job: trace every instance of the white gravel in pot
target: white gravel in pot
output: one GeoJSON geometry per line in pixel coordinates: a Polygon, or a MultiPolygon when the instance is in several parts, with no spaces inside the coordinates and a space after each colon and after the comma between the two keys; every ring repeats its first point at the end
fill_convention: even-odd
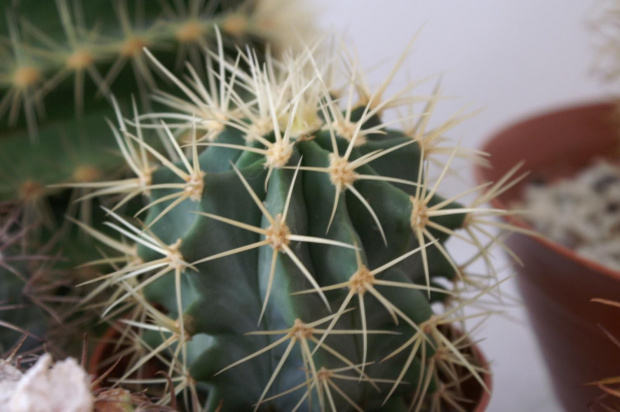
{"type": "Polygon", "coordinates": [[[612,269],[620,271],[620,164],[615,164],[608,161],[598,160],[590,166],[571,178],[548,183],[532,183],[526,187],[523,198],[523,203],[519,206],[528,211],[526,218],[541,233],[553,240],[572,249],[580,255],[612,269]]]}

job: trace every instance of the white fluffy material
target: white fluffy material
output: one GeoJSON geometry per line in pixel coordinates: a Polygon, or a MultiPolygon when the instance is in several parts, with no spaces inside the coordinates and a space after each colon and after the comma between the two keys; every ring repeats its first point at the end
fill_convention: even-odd
{"type": "Polygon", "coordinates": [[[74,359],[70,358],[54,363],[50,355],[46,354],[39,358],[36,364],[23,374],[8,365],[0,365],[0,404],[5,406],[0,406],[0,412],[89,412],[93,410],[94,400],[90,390],[90,380],[87,374],[74,359]]]}

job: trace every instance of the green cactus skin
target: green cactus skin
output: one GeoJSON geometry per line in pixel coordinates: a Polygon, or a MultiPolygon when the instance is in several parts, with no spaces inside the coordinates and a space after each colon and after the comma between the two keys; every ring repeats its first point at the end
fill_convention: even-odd
{"type": "MultiPolygon", "coordinates": [[[[24,352],[40,348],[42,341],[40,337],[46,336],[48,315],[38,306],[29,299],[24,293],[26,286],[25,281],[10,271],[0,267],[0,275],[3,279],[2,296],[0,296],[0,313],[2,314],[0,324],[4,329],[2,334],[0,334],[0,353],[5,354],[9,352],[23,335],[34,337],[36,339],[27,339],[21,348],[24,352]]],[[[24,273],[23,269],[20,273],[24,273]]]]}
{"type": "MultiPolygon", "coordinates": [[[[94,267],[75,269],[82,262],[102,258],[95,244],[64,218],[66,213],[105,232],[99,202],[91,197],[95,191],[108,188],[104,182],[119,180],[131,169],[114,139],[110,139],[109,118],[114,118],[111,101],[130,110],[134,99],[145,107],[155,107],[159,104],[150,100],[149,93],[156,89],[163,93],[169,88],[153,67],[143,49],[147,47],[176,73],[182,73],[186,59],[203,66],[207,48],[217,43],[225,53],[236,53],[236,48],[251,45],[262,52],[268,50],[273,53],[289,45],[289,41],[280,36],[286,27],[268,13],[278,6],[279,0],[218,1],[186,0],[143,1],[109,0],[13,0],[2,3],[0,25],[0,201],[13,201],[21,211],[19,226],[34,228],[26,233],[28,250],[46,249],[55,259],[49,265],[49,272],[64,273],[63,284],[78,285],[96,275],[87,272],[94,267]]],[[[14,323],[34,335],[44,337],[46,327],[29,328],[31,318],[48,319],[34,312],[25,317],[26,311],[7,311],[6,316],[15,315],[14,323]]],[[[12,275],[2,269],[0,296],[22,296],[12,275]]],[[[90,296],[91,289],[71,287],[71,294],[90,296]]],[[[7,331],[6,340],[1,329],[0,334],[2,341],[15,343],[15,333],[7,331]]],[[[128,199],[123,209],[127,213],[141,205],[128,199]]],[[[74,322],[89,322],[81,313],[74,322]]],[[[82,333],[68,333],[81,340],[82,333]]],[[[284,4],[280,10],[285,12],[291,8],[284,4]]],[[[46,293],[53,294],[54,287],[49,286],[46,293]]],[[[10,252],[18,255],[24,251],[18,249],[10,252]]],[[[198,75],[204,76],[204,70],[198,69],[198,75]]],[[[81,332],[93,332],[90,326],[81,332]]]]}
{"type": "Polygon", "coordinates": [[[166,85],[149,63],[142,49],[147,46],[155,55],[178,73],[182,73],[186,59],[203,66],[204,51],[213,44],[220,33],[226,50],[235,54],[235,48],[249,45],[264,50],[267,40],[275,50],[289,45],[279,34],[287,29],[265,13],[277,7],[278,1],[211,1],[189,0],[178,1],[74,0],[39,1],[35,0],[17,0],[3,5],[0,26],[1,59],[0,64],[0,144],[0,200],[18,200],[31,209],[40,208],[45,198],[62,190],[69,181],[87,188],[95,182],[109,180],[118,176],[125,163],[117,153],[115,142],[100,137],[109,134],[106,117],[113,117],[110,102],[112,94],[122,107],[131,108],[131,96],[135,95],[144,107],[152,107],[149,94],[154,89],[166,90],[166,85]]]}
{"type": "MultiPolygon", "coordinates": [[[[136,159],[147,152],[159,167],[142,187],[144,207],[137,215],[145,221],[137,225],[109,209],[109,226],[138,248],[129,250],[93,229],[86,229],[123,258],[124,263],[99,279],[116,291],[105,314],[125,306],[123,323],[147,349],[121,382],[152,358],[165,359],[177,392],[191,395],[193,410],[346,410],[438,409],[462,397],[457,370],[482,383],[483,371],[468,353],[468,341],[449,332],[449,324],[459,321],[463,307],[490,293],[496,286],[492,276],[486,284],[468,282],[467,267],[454,262],[444,246],[451,234],[476,246],[478,257],[488,260],[487,241],[498,242],[486,228],[488,217],[506,212],[480,206],[508,183],[509,175],[467,206],[457,203],[461,195],[447,199],[436,192],[455,156],[470,157],[471,152],[453,147],[437,181],[429,180],[427,168],[429,156],[442,152],[443,132],[459,121],[455,118],[435,129],[428,128],[427,118],[439,99],[439,92],[429,98],[420,121],[410,128],[392,129],[381,120],[382,112],[396,106],[410,88],[390,98],[368,92],[356,72],[342,89],[325,82],[335,63],[318,61],[309,50],[299,56],[259,63],[251,51],[230,62],[220,50],[217,65],[206,69],[225,81],[218,89],[203,89],[196,83],[188,87],[156,60],[155,64],[183,91],[185,100],[161,99],[174,110],[119,118],[119,144],[136,159]],[[138,132],[155,127],[168,137],[168,150],[156,148],[138,132]],[[353,104],[355,94],[339,96],[335,90],[355,90],[361,103],[353,104]],[[240,60],[250,65],[249,75],[237,68],[240,60]],[[142,123],[150,117],[164,121],[155,126],[142,123]],[[237,90],[251,94],[244,104],[237,90]],[[442,312],[432,302],[444,303],[442,312]]],[[[480,186],[464,194],[483,190],[480,186]]]]}
{"type": "MultiPolygon", "coordinates": [[[[443,133],[462,119],[455,117],[433,130],[427,120],[441,96],[439,91],[428,98],[420,120],[399,130],[382,120],[383,112],[409,102],[410,87],[388,99],[383,96],[390,78],[372,94],[352,63],[347,85],[339,90],[331,78],[340,69],[331,60],[319,61],[307,47],[298,57],[271,58],[270,50],[261,46],[263,39],[274,40],[276,14],[265,16],[264,3],[138,2],[134,11],[124,1],[46,2],[23,0],[12,3],[0,28],[6,41],[0,44],[0,133],[2,187],[0,199],[16,199],[22,208],[22,225],[43,221],[40,244],[54,238],[64,259],[53,270],[68,270],[78,263],[103,264],[107,274],[84,272],[71,280],[84,297],[80,307],[103,308],[104,321],[118,320],[126,329],[123,338],[136,348],[122,382],[130,383],[132,374],[152,358],[165,363],[176,394],[184,394],[188,410],[436,410],[462,398],[458,376],[469,375],[483,386],[483,371],[468,352],[468,341],[449,332],[449,325],[462,319],[462,307],[491,292],[496,284],[470,281],[466,266],[455,263],[444,246],[452,235],[478,248],[477,256],[488,262],[487,242],[497,242],[487,229],[487,218],[504,212],[480,207],[491,195],[481,195],[466,207],[458,203],[460,196],[447,199],[436,192],[454,157],[476,154],[460,148],[445,148],[443,133]],[[439,180],[430,182],[426,164],[447,149],[449,156],[439,180]],[[75,198],[83,199],[82,220],[69,227],[62,218],[75,198]],[[249,43],[260,48],[229,58],[236,45],[249,43]],[[98,248],[78,236],[79,227],[100,242],[98,248]],[[187,57],[194,65],[182,79],[180,65],[187,57]],[[215,44],[202,65],[201,48],[215,44]],[[116,119],[117,125],[111,135],[105,117],[116,119]],[[144,224],[133,224],[122,215],[143,218],[144,224]]],[[[43,335],[49,327],[40,307],[4,321],[43,335]]],[[[24,280],[2,267],[2,297],[21,296],[24,280]]],[[[83,328],[92,318],[71,311],[63,320],[83,328]]],[[[486,193],[501,192],[507,178],[486,193]]],[[[70,292],[43,288],[51,296],[70,292]]],[[[16,335],[10,333],[0,339],[2,346],[16,335]]]]}
{"type": "MultiPolygon", "coordinates": [[[[4,330],[0,337],[0,354],[4,355],[10,352],[22,336],[43,337],[47,329],[47,323],[49,316],[41,307],[33,302],[37,297],[38,276],[49,264],[50,258],[46,256],[36,255],[25,252],[23,242],[30,228],[18,228],[19,212],[14,205],[0,204],[0,279],[2,279],[2,288],[0,288],[0,325],[4,330]]],[[[27,351],[40,347],[42,339],[25,339],[22,345],[22,350],[27,351]]]]}

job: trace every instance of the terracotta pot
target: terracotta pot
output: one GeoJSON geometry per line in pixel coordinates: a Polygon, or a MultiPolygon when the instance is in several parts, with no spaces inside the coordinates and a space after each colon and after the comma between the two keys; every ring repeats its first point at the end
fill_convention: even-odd
{"type": "MultiPolygon", "coordinates": [[[[463,391],[468,399],[477,399],[476,403],[468,405],[464,405],[465,409],[474,412],[485,412],[489,405],[493,388],[492,381],[492,373],[487,373],[482,376],[483,380],[490,392],[485,391],[475,379],[471,377],[463,383],[463,391]]],[[[473,357],[478,360],[479,365],[484,369],[482,370],[490,371],[490,366],[486,358],[477,345],[474,345],[470,347],[473,357]]]]}
{"type": "MultiPolygon", "coordinates": [[[[117,364],[119,351],[127,350],[127,346],[123,345],[117,348],[117,342],[121,335],[117,328],[109,327],[96,345],[89,359],[88,366],[88,371],[90,375],[96,378],[105,375],[105,379],[93,388],[96,390],[108,387],[113,387],[116,379],[122,376],[129,366],[129,357],[121,357],[117,364]]],[[[166,367],[163,363],[156,359],[152,359],[145,364],[141,369],[141,375],[134,374],[128,378],[132,379],[140,377],[162,378],[156,375],[159,371],[165,371],[166,367]]]]}
{"type": "MultiPolygon", "coordinates": [[[[106,371],[113,365],[106,365],[106,360],[113,356],[114,352],[114,343],[120,335],[119,331],[110,326],[95,347],[93,352],[89,358],[88,367],[88,371],[91,376],[98,377],[109,372],[106,371]]],[[[94,389],[99,389],[100,384],[94,389]]]]}
{"type": "MultiPolygon", "coordinates": [[[[475,379],[471,377],[461,383],[466,399],[477,400],[476,402],[463,405],[465,410],[473,412],[485,412],[489,404],[492,390],[492,374],[483,374],[482,378],[489,391],[485,391],[475,379]]],[[[114,342],[119,336],[118,329],[110,328],[102,338],[101,342],[96,346],[89,362],[89,373],[93,376],[99,376],[107,371],[109,366],[103,367],[99,365],[104,364],[109,357],[114,355],[114,342]]],[[[470,352],[477,361],[478,366],[485,370],[490,370],[488,362],[477,345],[469,346],[470,352]]],[[[127,365],[122,365],[117,374],[113,370],[108,376],[111,378],[118,377],[118,373],[127,365]]],[[[153,376],[158,369],[152,368],[150,372],[153,376]]],[[[454,333],[460,334],[459,330],[454,330],[454,333]]],[[[110,384],[114,381],[109,381],[110,384]]],[[[162,365],[156,365],[161,367],[162,365]]]]}
{"type": "MultiPolygon", "coordinates": [[[[552,377],[555,393],[567,411],[600,410],[601,405],[591,403],[601,394],[599,388],[584,385],[607,377],[620,375],[620,350],[603,331],[602,327],[620,339],[620,309],[592,302],[593,298],[620,300],[620,274],[579,256],[569,249],[551,241],[517,234],[508,238],[507,245],[523,260],[523,267],[515,265],[518,286],[525,302],[530,319],[552,377]]],[[[523,170],[530,171],[529,178],[495,200],[495,206],[508,207],[520,199],[524,185],[533,180],[550,180],[573,174],[588,164],[595,157],[608,157],[617,152],[618,138],[612,119],[614,107],[609,103],[595,103],[552,111],[517,123],[494,135],[481,149],[491,155],[492,169],[476,168],[478,181],[496,181],[518,162],[525,161],[523,170]]],[[[525,222],[511,217],[510,222],[529,228],[525,222]]]]}

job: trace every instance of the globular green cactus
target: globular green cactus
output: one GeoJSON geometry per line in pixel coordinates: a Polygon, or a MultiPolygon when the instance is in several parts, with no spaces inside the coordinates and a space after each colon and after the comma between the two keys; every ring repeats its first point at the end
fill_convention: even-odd
{"type": "Polygon", "coordinates": [[[488,243],[501,243],[489,227],[495,225],[490,217],[506,212],[484,207],[485,202],[508,186],[509,176],[492,186],[472,187],[455,196],[441,196],[440,188],[455,157],[469,157],[475,154],[458,146],[448,150],[438,178],[431,180],[427,165],[447,150],[444,132],[458,122],[458,117],[431,129],[429,118],[441,95],[412,96],[413,85],[390,97],[384,97],[390,78],[372,94],[353,63],[340,67],[338,59],[317,57],[309,46],[303,54],[260,62],[252,50],[230,60],[220,51],[206,77],[224,80],[216,87],[202,84],[192,70],[184,81],[151,56],[154,63],[179,89],[183,97],[159,94],[159,102],[171,110],[132,114],[125,120],[118,109],[115,137],[135,176],[105,182],[97,194],[116,193],[116,203],[139,199],[143,206],[136,214],[144,224],[109,208],[107,226],[124,239],[80,224],[106,248],[102,262],[113,265],[108,274],[91,280],[100,284],[96,294],[110,294],[104,316],[116,313],[128,337],[145,348],[119,381],[132,382],[130,376],[153,358],[165,363],[176,393],[185,392],[194,410],[225,411],[355,410],[468,409],[462,383],[469,380],[486,387],[482,365],[472,356],[468,335],[455,333],[449,325],[465,318],[485,317],[487,312],[462,315],[463,308],[497,287],[493,276],[484,282],[469,280],[466,263],[454,261],[445,243],[452,237],[475,246],[475,257],[490,263],[488,243]],[[420,101],[425,107],[414,114],[414,126],[396,129],[382,119],[385,111],[411,106],[420,101]],[[167,139],[162,148],[143,134],[155,130],[167,139]],[[333,78],[344,70],[348,82],[340,88],[333,78]],[[457,203],[476,193],[470,204],[457,203]]]}
{"type": "MultiPolygon", "coordinates": [[[[83,275],[94,267],[75,269],[80,263],[99,257],[94,243],[80,233],[63,215],[69,215],[98,228],[103,215],[97,200],[92,200],[92,190],[105,186],[104,182],[122,177],[133,165],[127,164],[114,139],[109,139],[109,126],[106,118],[113,118],[112,99],[125,109],[131,109],[133,96],[144,107],[158,107],[157,97],[152,103],[148,94],[155,90],[170,98],[175,91],[166,79],[162,79],[144,51],[146,46],[174,72],[180,75],[187,59],[199,67],[211,59],[210,50],[219,48],[222,53],[236,54],[236,47],[253,46],[260,54],[279,54],[282,49],[292,47],[309,24],[299,20],[299,2],[277,0],[233,0],[224,2],[209,0],[128,1],[124,0],[12,0],[1,3],[0,36],[0,202],[9,201],[16,205],[20,222],[11,222],[10,232],[27,227],[23,246],[12,248],[10,252],[16,260],[43,249],[53,258],[47,262],[46,271],[55,275],[40,276],[41,285],[51,297],[58,289],[58,283],[73,285],[81,283],[83,275]],[[287,34],[299,29],[299,37],[287,34]]],[[[17,289],[21,283],[5,268],[0,270],[0,296],[24,296],[17,289]]],[[[61,290],[56,302],[92,292],[85,289],[61,290]]],[[[213,88],[219,80],[198,68],[194,74],[213,88]]],[[[24,318],[21,327],[36,335],[47,328],[28,329],[24,318]]],[[[14,341],[14,334],[7,331],[6,342],[14,341]]],[[[81,316],[71,321],[88,322],[81,316]]],[[[47,347],[52,348],[54,343],[48,340],[47,347]]]]}

